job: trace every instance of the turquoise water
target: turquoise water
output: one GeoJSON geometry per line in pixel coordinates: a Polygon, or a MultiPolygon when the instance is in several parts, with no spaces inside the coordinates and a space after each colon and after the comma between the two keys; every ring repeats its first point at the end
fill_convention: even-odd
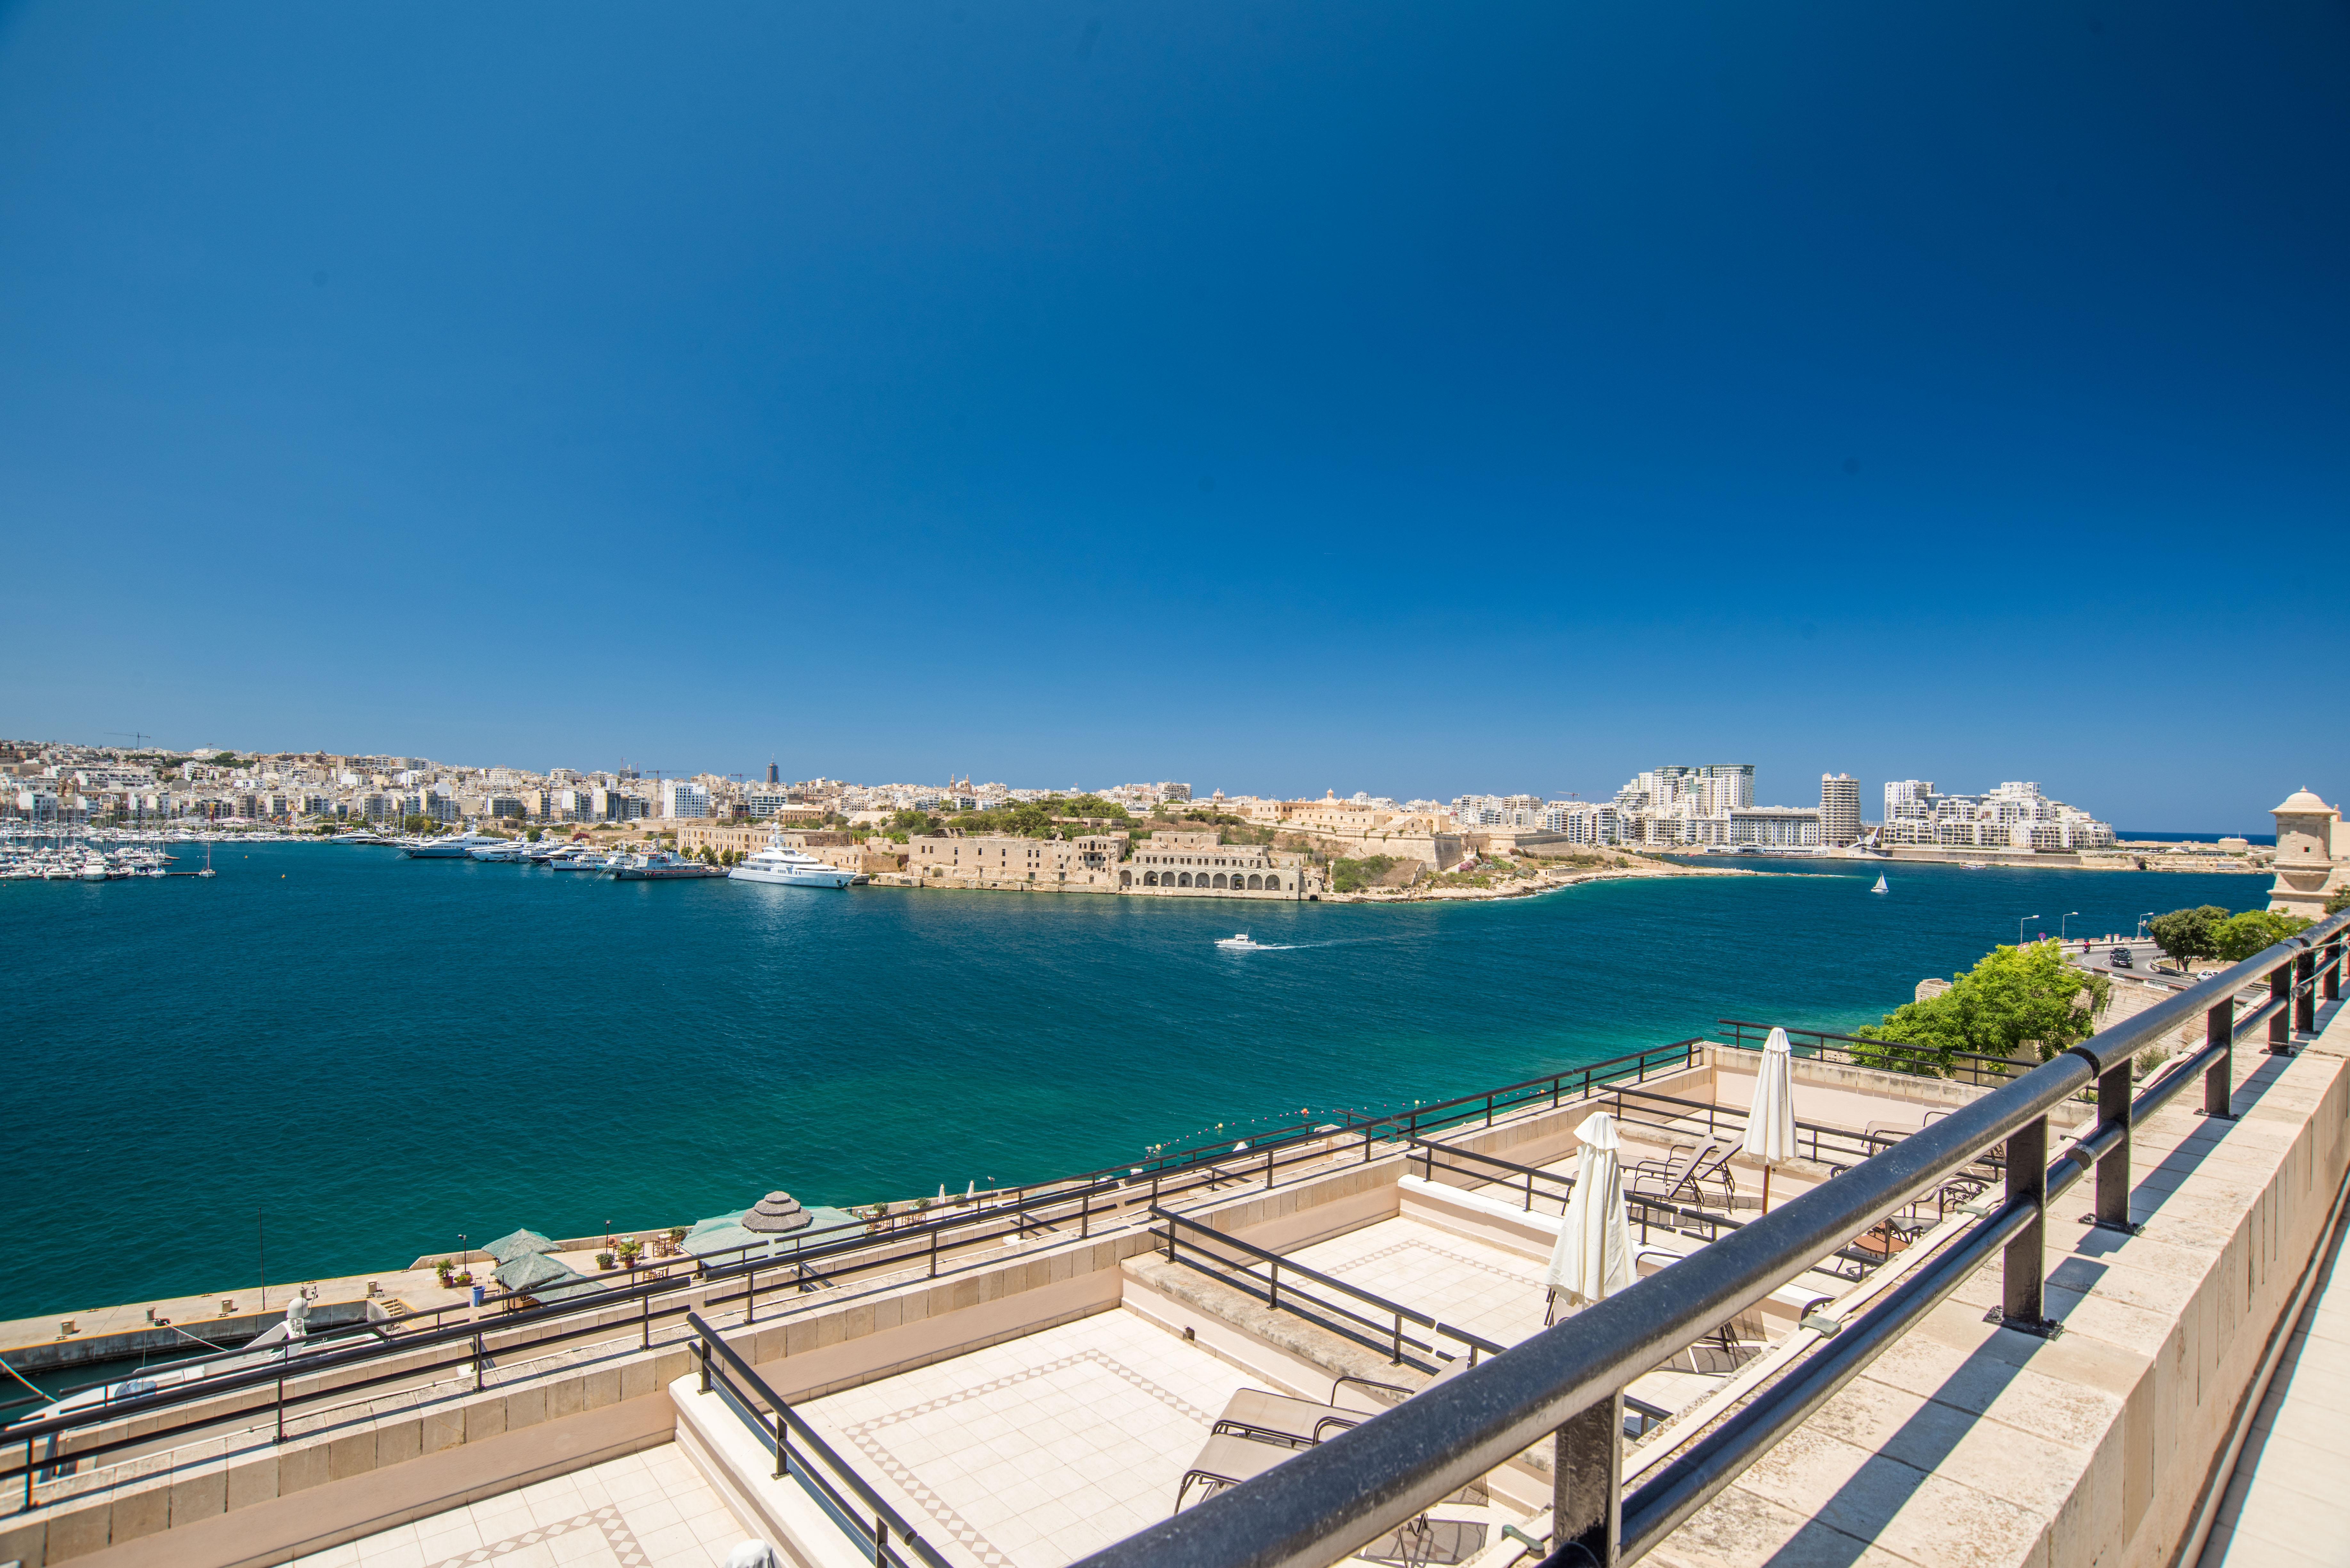
{"type": "Polygon", "coordinates": [[[1038,1179],[1131,1159],[1147,1145],[1335,1106],[1381,1107],[1449,1096],[1705,1031],[1723,1016],[1835,1029],[1869,1021],[1936,975],[2077,908],[2074,933],[2133,929],[2141,912],[2200,902],[2260,907],[2266,877],[1894,867],[1890,895],[1869,895],[1877,867],[1802,862],[1818,875],[1609,883],[1511,903],[1376,908],[860,888],[843,893],[712,882],[633,885],[531,867],[405,860],[385,849],[287,844],[222,850],[217,878],[98,884],[0,883],[0,1064],[9,1093],[0,1175],[13,1240],[0,1266],[0,1318],[257,1283],[256,1210],[273,1281],[369,1272],[525,1225],[560,1236],[683,1221],[740,1207],[774,1187],[829,1205],[1038,1179]],[[1242,927],[1282,950],[1231,955],[1211,942],[1242,927]]]}

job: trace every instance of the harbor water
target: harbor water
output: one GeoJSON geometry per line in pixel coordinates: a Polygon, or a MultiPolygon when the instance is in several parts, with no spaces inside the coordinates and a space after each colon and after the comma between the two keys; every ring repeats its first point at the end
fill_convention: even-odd
{"type": "Polygon", "coordinates": [[[390,1268],[525,1225],[556,1236],[681,1222],[742,1207],[772,1188],[834,1206],[1037,1179],[1340,1107],[1383,1109],[1455,1096],[1711,1030],[1724,1017],[1846,1030],[1908,999],[1918,978],[1960,970],[2018,930],[2102,934],[2183,904],[2264,907],[2268,877],[1791,861],[1761,877],[1602,882],[1526,900],[1382,907],[611,880],[523,866],[408,861],[388,848],[273,843],[217,849],[217,877],[101,883],[0,883],[0,1060],[10,1111],[0,1165],[13,1241],[0,1262],[0,1317],[390,1268]],[[1214,940],[1243,929],[1267,950],[1222,951],[1214,940]]]}

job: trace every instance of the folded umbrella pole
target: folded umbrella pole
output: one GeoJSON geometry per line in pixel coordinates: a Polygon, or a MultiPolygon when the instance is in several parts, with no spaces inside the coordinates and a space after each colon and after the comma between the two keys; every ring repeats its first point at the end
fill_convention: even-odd
{"type": "Polygon", "coordinates": [[[1577,1170],[1556,1243],[1544,1280],[1552,1297],[1563,1296],[1575,1307],[1592,1304],[1629,1286],[1635,1280],[1632,1245],[1622,1181],[1619,1133],[1612,1116],[1597,1111],[1580,1125],[1577,1170]]]}
{"type": "Polygon", "coordinates": [[[1778,1164],[1795,1157],[1796,1132],[1792,1096],[1792,1052],[1786,1030],[1774,1026],[1770,1032],[1761,1056],[1753,1097],[1742,1139],[1742,1151],[1763,1165],[1762,1210],[1767,1212],[1772,1172],[1778,1164]]]}

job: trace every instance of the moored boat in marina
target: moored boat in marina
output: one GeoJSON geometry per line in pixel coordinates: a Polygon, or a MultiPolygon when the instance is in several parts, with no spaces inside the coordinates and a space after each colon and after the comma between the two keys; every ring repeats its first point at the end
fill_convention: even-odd
{"type": "Polygon", "coordinates": [[[654,880],[723,877],[727,872],[717,867],[689,861],[672,851],[629,854],[618,857],[606,867],[606,874],[617,880],[654,880]]]}
{"type": "Polygon", "coordinates": [[[799,848],[784,844],[779,835],[770,836],[768,845],[726,872],[731,880],[839,889],[867,879],[862,874],[830,865],[799,848]]]}

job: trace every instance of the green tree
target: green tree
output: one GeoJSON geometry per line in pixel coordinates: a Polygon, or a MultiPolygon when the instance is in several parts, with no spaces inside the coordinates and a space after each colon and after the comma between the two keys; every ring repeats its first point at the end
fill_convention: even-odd
{"type": "Polygon", "coordinates": [[[1888,1052],[1869,1065],[1949,1075],[1955,1053],[2004,1057],[2017,1054],[2027,1042],[2036,1043],[2041,1060],[2051,1059],[2094,1032],[2094,1019],[2111,993],[2108,978],[2070,966],[2056,942],[1997,947],[1967,973],[1954,975],[1950,990],[1938,996],[1903,1005],[1885,1016],[1883,1023],[1856,1030],[1857,1037],[1915,1047],[1911,1052],[1888,1052]]]}
{"type": "Polygon", "coordinates": [[[1340,858],[1332,864],[1332,888],[1338,892],[1357,892],[1374,886],[1400,862],[1393,856],[1377,855],[1360,859],[1340,858]]]}
{"type": "Polygon", "coordinates": [[[2232,964],[2248,959],[2310,925],[2308,919],[2267,910],[2249,910],[2232,916],[2213,929],[2215,956],[2232,964]]]}
{"type": "Polygon", "coordinates": [[[2345,886],[2328,895],[2324,906],[2324,914],[2330,916],[2350,907],[2350,886],[2345,886]]]}
{"type": "Polygon", "coordinates": [[[2192,959],[2219,957],[2216,929],[2230,918],[2230,911],[2217,906],[2209,905],[2189,909],[2180,909],[2153,918],[2148,928],[2158,947],[2184,969],[2192,959]]]}

